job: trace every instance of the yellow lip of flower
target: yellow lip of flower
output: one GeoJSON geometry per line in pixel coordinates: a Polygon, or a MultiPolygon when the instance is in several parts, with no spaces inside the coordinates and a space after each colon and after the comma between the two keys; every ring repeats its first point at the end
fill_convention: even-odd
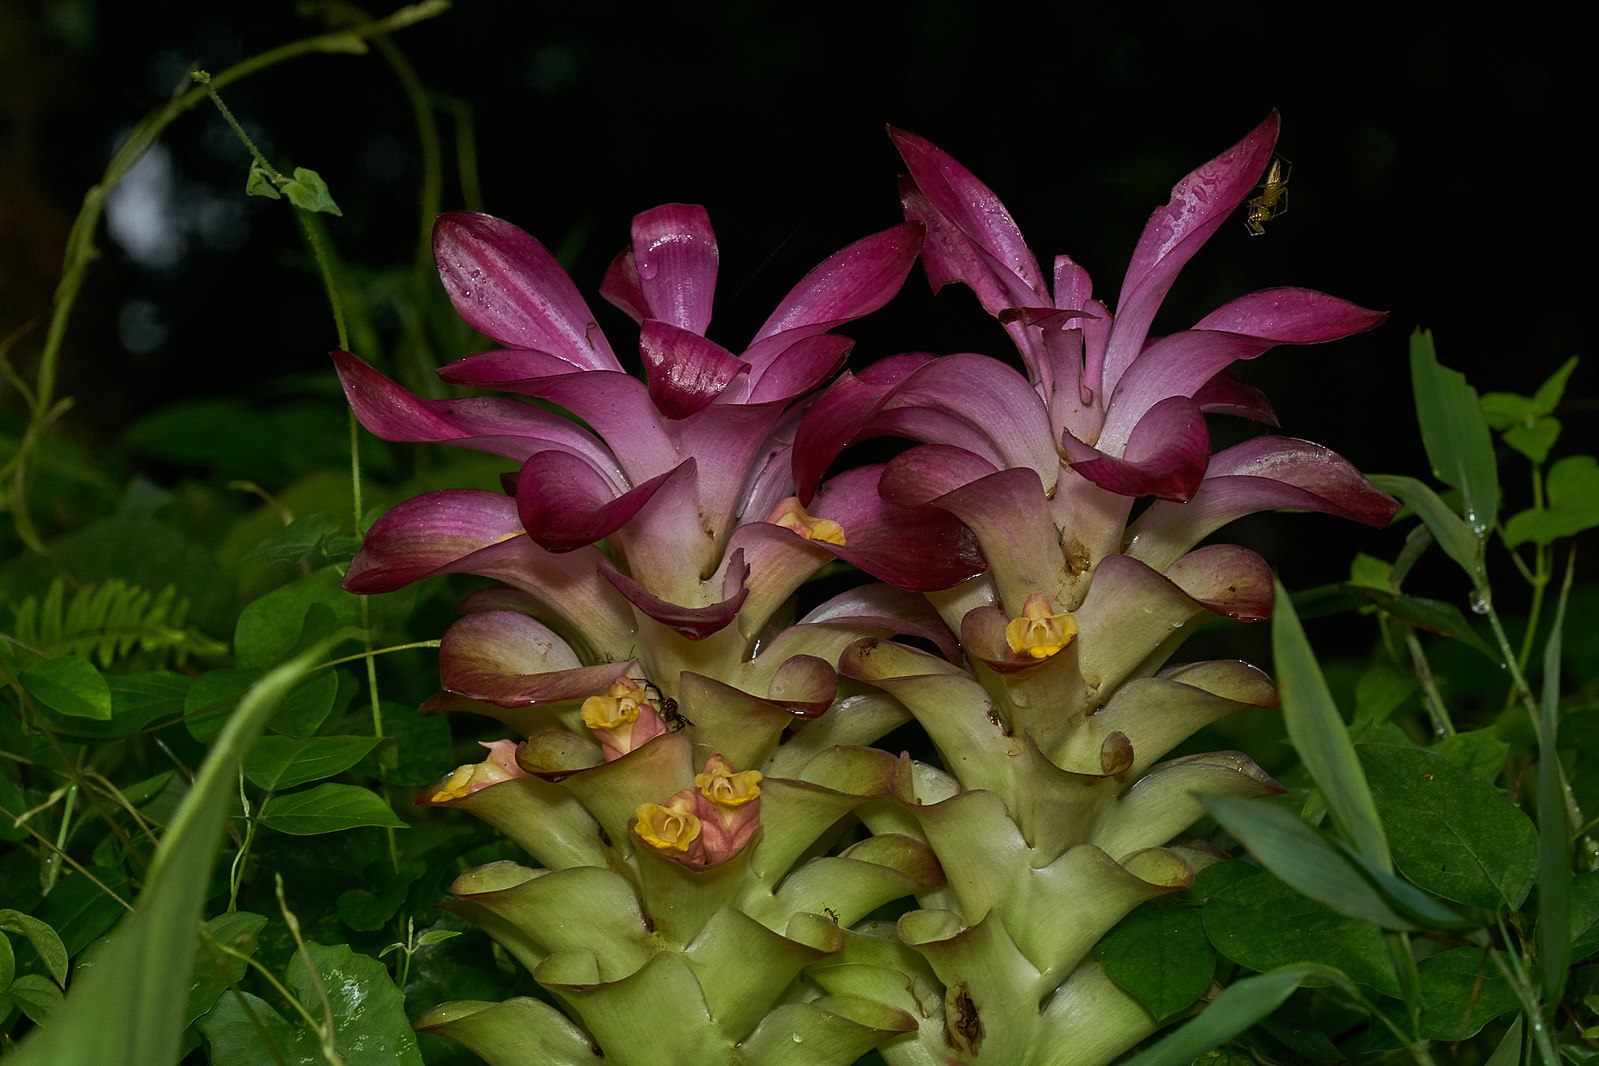
{"type": "Polygon", "coordinates": [[[639,716],[638,702],[632,698],[597,695],[586,698],[581,708],[581,717],[584,724],[592,730],[612,730],[636,722],[639,716]]]}
{"type": "Polygon", "coordinates": [[[724,761],[721,766],[708,764],[706,772],[696,774],[694,781],[696,789],[708,800],[722,807],[739,807],[759,797],[760,793],[760,782],[764,775],[757,770],[734,771],[724,761]]]}
{"type": "Polygon", "coordinates": [[[641,706],[650,701],[644,688],[631,678],[623,677],[614,682],[607,694],[592,696],[585,699],[580,712],[583,723],[592,730],[611,730],[630,725],[638,720],[641,706]]]}
{"type": "Polygon", "coordinates": [[[843,528],[835,521],[810,515],[795,497],[790,497],[779,504],[768,519],[769,522],[790,530],[806,539],[845,547],[847,540],[843,528]]]}
{"type": "Polygon", "coordinates": [[[1035,594],[1028,597],[1021,614],[1007,623],[1005,631],[1007,645],[1013,653],[1039,660],[1049,658],[1070,644],[1079,631],[1075,619],[1068,613],[1055,613],[1046,597],[1035,594]]]}
{"type": "Polygon", "coordinates": [[[431,796],[432,803],[441,803],[463,798],[471,792],[471,787],[477,764],[464,764],[453,771],[442,787],[431,796]]]}
{"type": "Polygon", "coordinates": [[[643,803],[636,808],[633,830],[638,837],[653,848],[664,851],[686,852],[701,833],[701,820],[690,811],[675,802],[670,806],[653,803],[643,803]]]}

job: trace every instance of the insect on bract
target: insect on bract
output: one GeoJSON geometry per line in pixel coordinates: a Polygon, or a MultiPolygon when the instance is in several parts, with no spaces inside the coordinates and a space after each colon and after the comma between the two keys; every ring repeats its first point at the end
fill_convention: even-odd
{"type": "Polygon", "coordinates": [[[1273,158],[1257,196],[1248,201],[1245,219],[1246,228],[1252,236],[1265,235],[1265,223],[1285,213],[1288,208],[1288,192],[1287,185],[1291,168],[1290,162],[1279,156],[1273,158]]]}

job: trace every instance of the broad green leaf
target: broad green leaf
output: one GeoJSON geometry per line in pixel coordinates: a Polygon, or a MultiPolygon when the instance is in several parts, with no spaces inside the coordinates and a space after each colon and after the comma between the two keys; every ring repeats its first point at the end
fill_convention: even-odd
{"type": "Polygon", "coordinates": [[[297,207],[306,211],[326,213],[341,217],[342,213],[332,198],[325,182],[318,173],[307,168],[295,167],[290,181],[281,186],[281,191],[297,207]]]}
{"type": "Polygon", "coordinates": [[[1510,745],[1503,741],[1492,728],[1461,732],[1438,741],[1431,749],[1458,767],[1490,783],[1494,782],[1503,772],[1510,753],[1510,745]]]}
{"type": "Polygon", "coordinates": [[[365,788],[352,785],[326,783],[310,789],[273,798],[260,816],[260,825],[291,835],[313,835],[364,827],[382,827],[405,828],[407,823],[397,817],[381,796],[365,788]]]}
{"type": "Polygon", "coordinates": [[[25,937],[34,947],[50,976],[58,984],[64,986],[67,978],[68,954],[60,936],[49,924],[35,917],[10,909],[0,910],[0,934],[15,933],[25,937]]]}
{"type": "Polygon", "coordinates": [[[339,522],[329,515],[318,513],[301,517],[259,542],[249,555],[252,560],[263,563],[298,562],[318,549],[339,527],[339,522]]]}
{"type": "Polygon", "coordinates": [[[1441,366],[1436,356],[1431,331],[1417,330],[1410,339],[1410,364],[1418,418],[1425,447],[1435,478],[1463,492],[1465,520],[1479,538],[1485,537],[1497,519],[1500,497],[1493,443],[1477,392],[1461,373],[1441,366]]]}
{"type": "Polygon", "coordinates": [[[1489,392],[1481,394],[1480,401],[1484,417],[1491,429],[1503,431],[1522,424],[1530,424],[1547,412],[1541,412],[1532,398],[1505,392],[1489,392]]]}
{"type": "Polygon", "coordinates": [[[1127,1060],[1125,1066],[1190,1066],[1198,1057],[1244,1032],[1273,1013],[1296,990],[1305,984],[1327,984],[1346,989],[1353,988],[1346,976],[1331,967],[1309,964],[1284,967],[1236,982],[1225,990],[1197,1017],[1157,1044],[1127,1060]]]}
{"type": "Polygon", "coordinates": [[[1538,747],[1538,773],[1537,882],[1539,890],[1537,931],[1537,949],[1541,964],[1545,1002],[1558,1004],[1567,982],[1571,951],[1573,877],[1572,864],[1572,831],[1561,774],[1557,747],[1560,716],[1561,651],[1565,618],[1574,569],[1574,558],[1568,565],[1553,623],[1544,651],[1544,685],[1540,703],[1538,747]]]}
{"type": "Polygon", "coordinates": [[[1412,510],[1431,532],[1444,552],[1478,582],[1483,578],[1483,542],[1463,519],[1447,506],[1432,488],[1413,478],[1393,475],[1371,475],[1370,480],[1379,488],[1397,498],[1412,510]]]}
{"type": "Polygon", "coordinates": [[[1524,543],[1548,544],[1599,526],[1599,460],[1587,454],[1562,458],[1550,468],[1546,481],[1546,507],[1523,511],[1510,518],[1505,527],[1505,541],[1511,548],[1524,543]]]}
{"type": "Polygon", "coordinates": [[[1516,996],[1493,961],[1480,948],[1462,947],[1445,951],[1422,960],[1418,965],[1422,994],[1421,1034],[1424,1038],[1452,1043],[1472,1037],[1487,1023],[1518,1007],[1516,996]]]}
{"type": "Polygon", "coordinates": [[[1291,741],[1326,802],[1335,823],[1357,851],[1384,869],[1392,870],[1387,841],[1371,795],[1347,731],[1286,592],[1277,584],[1277,605],[1272,618],[1272,646],[1284,720],[1291,741]]]}
{"type": "Polygon", "coordinates": [[[106,680],[92,664],[79,656],[65,656],[60,658],[33,663],[21,672],[20,681],[32,697],[61,715],[105,721],[112,718],[111,692],[106,680]]]}
{"type": "Polygon", "coordinates": [[[299,641],[308,611],[315,605],[321,605],[331,610],[334,623],[357,624],[358,616],[354,599],[339,587],[340,578],[336,569],[329,567],[298,579],[268,593],[246,606],[238,619],[234,639],[236,660],[239,666],[259,668],[268,666],[287,656],[299,641]]]}
{"type": "Polygon", "coordinates": [[[1396,911],[1360,869],[1323,836],[1292,813],[1269,803],[1211,794],[1200,798],[1206,809],[1226,831],[1245,845],[1264,867],[1303,895],[1323,904],[1342,915],[1397,930],[1417,929],[1416,923],[1396,911]]]}
{"type": "Polygon", "coordinates": [[[1571,891],[1570,928],[1571,944],[1570,957],[1573,962],[1583,961],[1599,950],[1599,872],[1584,872],[1574,877],[1571,891]]]}
{"type": "Polygon", "coordinates": [[[1263,972],[1294,963],[1318,963],[1337,967],[1351,979],[1395,997],[1400,991],[1381,930],[1370,922],[1342,915],[1304,895],[1264,870],[1216,893],[1203,907],[1203,927],[1210,940],[1223,955],[1246,968],[1263,972]]]}
{"type": "Polygon", "coordinates": [[[200,1019],[197,1026],[209,1046],[210,1062],[235,1066],[327,1066],[314,1039],[303,1026],[291,1025],[271,1004],[249,993],[241,993],[249,1013],[234,994],[227,994],[218,999],[214,1007],[200,1019]]]}
{"type": "MultiPolygon", "coordinates": [[[[69,957],[76,956],[108,931],[126,913],[125,909],[86,876],[74,872],[64,874],[42,904],[36,910],[36,917],[48,924],[59,935],[69,957]]],[[[119,870],[96,864],[89,867],[89,871],[102,885],[126,899],[128,889],[127,877],[119,870]]]]}
{"type": "Polygon", "coordinates": [[[25,975],[16,979],[0,998],[0,1005],[8,1000],[35,1023],[43,1023],[49,1015],[58,1009],[64,998],[60,988],[42,975],[25,975]]]}
{"type": "MultiPolygon", "coordinates": [[[[327,947],[313,942],[307,946],[317,976],[313,979],[302,955],[296,954],[285,978],[290,991],[317,1017],[321,1016],[319,985],[326,991],[333,1022],[335,1047],[345,1066],[422,1066],[422,1060],[404,1008],[403,996],[391,981],[383,964],[344,946],[327,947]]],[[[199,1025],[211,1049],[211,1062],[254,1065],[274,1062],[274,1053],[234,996],[224,996],[199,1025]]],[[[289,1066],[325,1066],[316,1036],[305,1025],[291,1025],[273,1007],[252,996],[246,997],[270,1037],[277,1059],[289,1066]]]]}
{"type": "Polygon", "coordinates": [[[1450,900],[1492,910],[1517,909],[1525,899],[1534,881],[1537,856],[1537,834],[1530,820],[1491,784],[1432,750],[1388,744],[1362,744],[1359,754],[1383,814],[1396,865],[1416,885],[1450,900]]]}
{"type": "Polygon", "coordinates": [[[257,786],[267,790],[279,790],[333,776],[352,767],[377,744],[376,738],[357,736],[312,737],[303,739],[269,735],[259,739],[244,759],[243,766],[246,776],[257,786]]]}
{"type": "Polygon", "coordinates": [[[1528,425],[1516,425],[1503,432],[1503,439],[1507,445],[1536,464],[1541,465],[1547,460],[1549,452],[1558,439],[1562,429],[1560,421],[1552,417],[1542,417],[1528,425]]]}
{"type": "Polygon", "coordinates": [[[1388,721],[1395,712],[1415,696],[1418,684],[1414,674],[1397,666],[1385,658],[1373,663],[1362,672],[1356,684],[1355,695],[1355,721],[1351,728],[1351,734],[1359,735],[1388,721]]]}
{"type": "Polygon", "coordinates": [[[1137,907],[1104,937],[1096,948],[1096,959],[1113,980],[1142,1003],[1159,1022],[1194,1004],[1207,991],[1215,969],[1215,958],[1198,908],[1154,902],[1137,907]]]}
{"type": "Polygon", "coordinates": [[[205,922],[206,934],[202,936],[196,950],[196,957],[188,994],[184,1023],[185,1028],[209,1011],[230,986],[243,978],[247,968],[245,961],[218,951],[212,941],[248,955],[254,955],[258,936],[268,920],[263,916],[241,911],[231,911],[205,922]]]}
{"type": "Polygon", "coordinates": [[[8,938],[0,930],[0,993],[4,993],[10,986],[15,976],[15,954],[8,938]]]}
{"type": "Polygon", "coordinates": [[[72,990],[50,1024],[35,1030],[8,1059],[8,1066],[101,1066],[107,1062],[166,1063],[178,1061],[202,904],[211,887],[212,866],[243,750],[260,732],[272,707],[327,650],[318,646],[263,678],[242,703],[197,773],[192,788],[158,846],[134,910],[96,960],[94,967],[74,980],[72,990]]]}

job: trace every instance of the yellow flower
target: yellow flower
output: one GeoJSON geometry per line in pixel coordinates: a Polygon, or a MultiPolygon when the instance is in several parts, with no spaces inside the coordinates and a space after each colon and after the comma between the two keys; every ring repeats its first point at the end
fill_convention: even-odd
{"type": "Polygon", "coordinates": [[[1039,660],[1052,656],[1070,644],[1078,632],[1077,624],[1069,613],[1054,613],[1050,602],[1043,596],[1035,594],[1028,597],[1021,615],[1009,621],[1005,630],[1006,641],[1012,652],[1039,660]]]}
{"type": "Polygon", "coordinates": [[[592,730],[614,730],[638,721],[641,706],[647,699],[645,689],[631,678],[623,677],[612,684],[608,694],[592,696],[585,699],[580,712],[583,723],[592,730]]]}
{"type": "Polygon", "coordinates": [[[680,794],[672,798],[667,805],[646,802],[636,807],[633,831],[640,839],[653,848],[663,851],[687,852],[701,832],[701,821],[692,811],[692,800],[680,794]]]}
{"type": "Polygon", "coordinates": [[[807,539],[842,546],[846,545],[846,537],[843,529],[838,523],[828,519],[814,517],[807,512],[796,497],[789,497],[778,505],[766,521],[792,531],[807,539]]]}
{"type": "Polygon", "coordinates": [[[730,763],[720,755],[716,755],[707,761],[704,772],[696,774],[694,781],[696,789],[708,800],[722,807],[738,807],[759,797],[762,774],[757,770],[734,771],[730,763]]]}

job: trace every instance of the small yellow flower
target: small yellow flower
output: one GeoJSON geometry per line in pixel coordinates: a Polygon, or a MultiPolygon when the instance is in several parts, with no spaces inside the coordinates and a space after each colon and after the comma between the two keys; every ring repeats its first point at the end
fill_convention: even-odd
{"type": "Polygon", "coordinates": [[[592,696],[585,699],[580,712],[583,723],[592,730],[612,730],[633,724],[638,720],[641,706],[647,699],[645,690],[631,678],[623,677],[613,683],[608,694],[592,696]]]}
{"type": "Polygon", "coordinates": [[[1050,602],[1043,596],[1035,594],[1028,597],[1021,615],[1009,621],[1005,630],[1006,641],[1012,652],[1039,660],[1052,656],[1070,644],[1078,632],[1077,624],[1070,613],[1054,613],[1050,602]]]}
{"type": "Polygon", "coordinates": [[[658,850],[685,853],[701,833],[701,821],[692,811],[692,800],[679,794],[671,799],[667,805],[646,802],[636,807],[633,831],[645,843],[658,850]]]}
{"type": "Polygon", "coordinates": [[[757,770],[734,771],[730,763],[721,756],[717,754],[707,761],[704,772],[696,774],[694,781],[696,789],[708,800],[722,807],[732,808],[741,806],[759,797],[762,774],[757,770]]]}
{"type": "Polygon", "coordinates": [[[843,546],[847,543],[844,530],[838,523],[828,519],[814,517],[807,512],[796,497],[790,497],[779,504],[766,521],[797,533],[805,539],[843,546]]]}

